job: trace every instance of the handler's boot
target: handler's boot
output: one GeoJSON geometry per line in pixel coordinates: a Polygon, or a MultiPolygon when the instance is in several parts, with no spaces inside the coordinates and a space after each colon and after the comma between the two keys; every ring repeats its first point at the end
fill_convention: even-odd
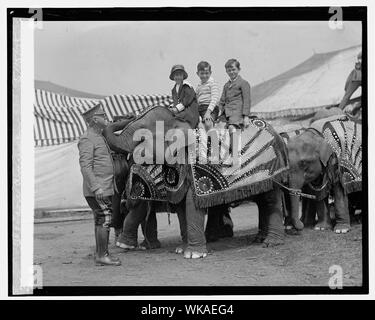
{"type": "Polygon", "coordinates": [[[115,259],[109,255],[108,248],[109,232],[109,228],[108,228],[101,226],[95,226],[96,246],[96,253],[95,262],[97,266],[101,266],[110,265],[118,266],[122,264],[121,263],[118,259],[115,259]]]}

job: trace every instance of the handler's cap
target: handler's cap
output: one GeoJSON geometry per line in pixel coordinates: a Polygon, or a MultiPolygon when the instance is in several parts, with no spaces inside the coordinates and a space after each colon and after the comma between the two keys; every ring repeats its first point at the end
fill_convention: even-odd
{"type": "Polygon", "coordinates": [[[174,80],[173,76],[176,71],[182,71],[183,73],[183,79],[186,79],[188,76],[187,72],[185,70],[183,65],[174,65],[171,70],[171,72],[169,78],[172,80],[174,80]]]}
{"type": "Polygon", "coordinates": [[[362,59],[362,51],[360,51],[357,56],[358,59],[362,59]]]}
{"type": "Polygon", "coordinates": [[[83,118],[87,121],[93,117],[93,116],[98,115],[106,115],[106,114],[103,109],[100,103],[99,103],[93,107],[82,114],[83,118]]]}

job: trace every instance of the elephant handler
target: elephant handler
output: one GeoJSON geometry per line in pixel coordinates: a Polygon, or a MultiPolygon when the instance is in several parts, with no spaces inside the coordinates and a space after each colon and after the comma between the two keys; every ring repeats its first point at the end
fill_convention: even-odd
{"type": "Polygon", "coordinates": [[[108,251],[108,247],[110,228],[112,216],[112,197],[114,194],[114,170],[110,150],[101,132],[108,124],[105,113],[99,103],[95,106],[81,115],[87,123],[88,127],[80,138],[78,143],[79,155],[79,161],[83,178],[83,194],[94,215],[95,227],[96,252],[95,259],[96,265],[102,266],[107,265],[113,265],[117,266],[121,265],[119,259],[111,256],[108,251]]]}
{"type": "Polygon", "coordinates": [[[362,52],[360,52],[357,57],[357,60],[355,64],[355,67],[348,76],[348,77],[345,84],[345,93],[339,106],[339,108],[344,109],[348,103],[350,98],[355,91],[361,86],[361,81],[362,75],[361,71],[362,59],[362,52]]]}

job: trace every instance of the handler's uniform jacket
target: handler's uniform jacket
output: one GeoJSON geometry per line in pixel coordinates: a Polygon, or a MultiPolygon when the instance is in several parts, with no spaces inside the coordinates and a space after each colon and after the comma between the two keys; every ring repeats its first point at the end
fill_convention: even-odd
{"type": "Polygon", "coordinates": [[[239,74],[235,80],[229,80],[224,86],[221,98],[219,102],[219,107],[223,112],[226,118],[227,124],[232,124],[239,125],[243,123],[243,116],[249,116],[250,114],[251,101],[250,94],[250,84],[246,80],[242,79],[239,74]]]}
{"type": "Polygon", "coordinates": [[[102,187],[104,197],[105,196],[112,196],[114,193],[114,171],[111,154],[103,136],[90,129],[88,129],[80,138],[78,145],[80,158],[79,159],[81,170],[83,177],[83,193],[85,197],[95,197],[95,191],[102,187]]]}
{"type": "Polygon", "coordinates": [[[79,161],[83,178],[83,193],[87,202],[94,213],[95,225],[101,225],[108,228],[111,224],[112,214],[112,197],[114,193],[114,171],[111,154],[109,148],[102,135],[89,128],[80,138],[78,143],[79,155],[79,161]],[[103,190],[103,200],[97,200],[95,197],[95,191],[100,188],[103,190]]]}
{"type": "Polygon", "coordinates": [[[193,88],[189,84],[184,82],[180,86],[177,91],[176,84],[172,90],[173,106],[177,108],[179,112],[175,117],[181,119],[189,123],[192,128],[196,128],[199,122],[198,105],[195,92],[193,88]]]}

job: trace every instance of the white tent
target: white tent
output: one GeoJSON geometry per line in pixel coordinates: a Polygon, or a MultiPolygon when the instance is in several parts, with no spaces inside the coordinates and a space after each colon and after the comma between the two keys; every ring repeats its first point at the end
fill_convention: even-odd
{"type": "Polygon", "coordinates": [[[87,205],[82,193],[82,177],[78,163],[79,159],[78,150],[76,141],[54,146],[40,147],[35,148],[35,205],[36,209],[54,209],[77,208],[86,207],[87,205]]]}
{"type": "MultiPolygon", "coordinates": [[[[346,78],[353,69],[358,54],[361,50],[361,46],[356,46],[345,49],[326,53],[315,54],[305,61],[292,69],[254,87],[252,93],[252,112],[269,119],[285,116],[294,116],[312,114],[322,107],[335,105],[339,104],[344,94],[344,89],[346,78]]],[[[361,88],[357,88],[359,89],[353,94],[352,98],[361,96],[361,88]]]]}

